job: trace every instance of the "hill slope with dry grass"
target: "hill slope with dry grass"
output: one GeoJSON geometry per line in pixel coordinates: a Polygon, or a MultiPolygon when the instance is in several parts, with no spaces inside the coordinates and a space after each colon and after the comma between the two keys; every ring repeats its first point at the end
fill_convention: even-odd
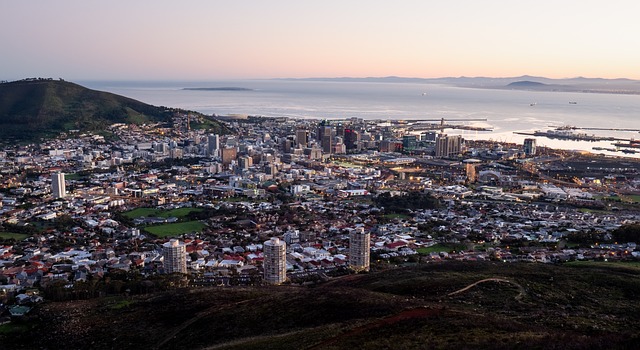
{"type": "Polygon", "coordinates": [[[640,340],[640,264],[579,263],[562,265],[483,263],[446,263],[424,265],[343,277],[312,287],[288,286],[244,288],[196,288],[129,297],[113,297],[91,300],[43,304],[36,309],[28,323],[2,326],[0,342],[11,349],[56,348],[128,349],[141,348],[174,349],[374,349],[481,348],[503,349],[520,348],[591,349],[633,348],[640,340]]]}

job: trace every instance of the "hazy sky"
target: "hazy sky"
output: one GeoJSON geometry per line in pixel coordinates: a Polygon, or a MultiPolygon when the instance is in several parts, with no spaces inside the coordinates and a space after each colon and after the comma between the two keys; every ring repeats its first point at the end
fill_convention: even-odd
{"type": "Polygon", "coordinates": [[[556,78],[582,76],[612,78],[622,77],[640,79],[640,1],[634,0],[517,0],[377,1],[322,0],[314,1],[292,0],[219,1],[129,0],[91,1],[81,0],[0,0],[0,80],[11,80],[29,77],[60,77],[70,80],[95,79],[173,79],[198,80],[240,78],[370,76],[442,77],[447,76],[515,76],[527,74],[556,78]]]}

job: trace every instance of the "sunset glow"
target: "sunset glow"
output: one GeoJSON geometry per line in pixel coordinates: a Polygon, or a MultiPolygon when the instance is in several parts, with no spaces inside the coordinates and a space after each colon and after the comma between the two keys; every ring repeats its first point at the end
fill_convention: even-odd
{"type": "Polygon", "coordinates": [[[640,47],[638,43],[640,3],[633,1],[458,1],[445,2],[405,1],[397,3],[378,1],[330,1],[312,2],[290,1],[184,1],[111,1],[102,3],[79,1],[5,1],[0,4],[0,38],[3,48],[0,58],[0,79],[9,80],[35,76],[75,79],[221,79],[246,78],[368,76],[442,77],[447,76],[515,76],[527,74],[557,78],[579,76],[640,79],[640,47]]]}

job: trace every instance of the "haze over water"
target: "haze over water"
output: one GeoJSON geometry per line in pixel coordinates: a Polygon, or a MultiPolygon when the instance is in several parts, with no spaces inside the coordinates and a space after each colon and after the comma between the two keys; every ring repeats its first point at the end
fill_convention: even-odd
{"type": "MultiPolygon", "coordinates": [[[[481,139],[520,143],[528,136],[513,134],[514,131],[527,132],[552,129],[552,126],[571,125],[580,127],[625,128],[640,129],[640,96],[636,95],[484,89],[466,88],[442,85],[418,83],[390,83],[271,80],[237,80],[233,81],[190,82],[82,82],[85,86],[126,96],[151,104],[193,110],[207,114],[225,115],[234,114],[260,115],[264,116],[324,119],[358,118],[390,120],[486,118],[488,122],[463,122],[468,125],[484,126],[493,128],[493,132],[479,132],[460,130],[446,130],[450,134],[460,134],[469,139],[481,139]],[[248,91],[222,91],[182,90],[187,87],[234,87],[252,89],[248,91]]],[[[554,140],[536,136],[538,145],[564,149],[576,149],[621,156],[640,156],[602,151],[593,151],[592,147],[612,148],[611,142],[595,142],[554,140]]],[[[575,132],[631,139],[640,139],[640,132],[628,132],[575,130],[575,132]]]]}

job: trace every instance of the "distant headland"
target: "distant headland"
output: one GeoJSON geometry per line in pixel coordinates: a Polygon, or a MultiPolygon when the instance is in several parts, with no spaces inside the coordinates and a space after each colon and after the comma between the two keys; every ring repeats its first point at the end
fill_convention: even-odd
{"type": "Polygon", "coordinates": [[[315,78],[281,79],[285,80],[323,81],[334,82],[363,82],[386,83],[413,83],[454,85],[458,87],[492,89],[550,91],[567,92],[623,94],[640,94],[640,80],[635,80],[623,78],[615,79],[592,78],[578,77],[574,78],[554,79],[543,77],[524,75],[523,76],[499,78],[489,77],[464,77],[423,78],[391,76],[385,77],[367,77],[363,78],[351,77],[327,78],[315,78]]]}
{"type": "Polygon", "coordinates": [[[205,91],[253,91],[253,89],[238,87],[189,87],[181,89],[184,90],[205,91]]]}

